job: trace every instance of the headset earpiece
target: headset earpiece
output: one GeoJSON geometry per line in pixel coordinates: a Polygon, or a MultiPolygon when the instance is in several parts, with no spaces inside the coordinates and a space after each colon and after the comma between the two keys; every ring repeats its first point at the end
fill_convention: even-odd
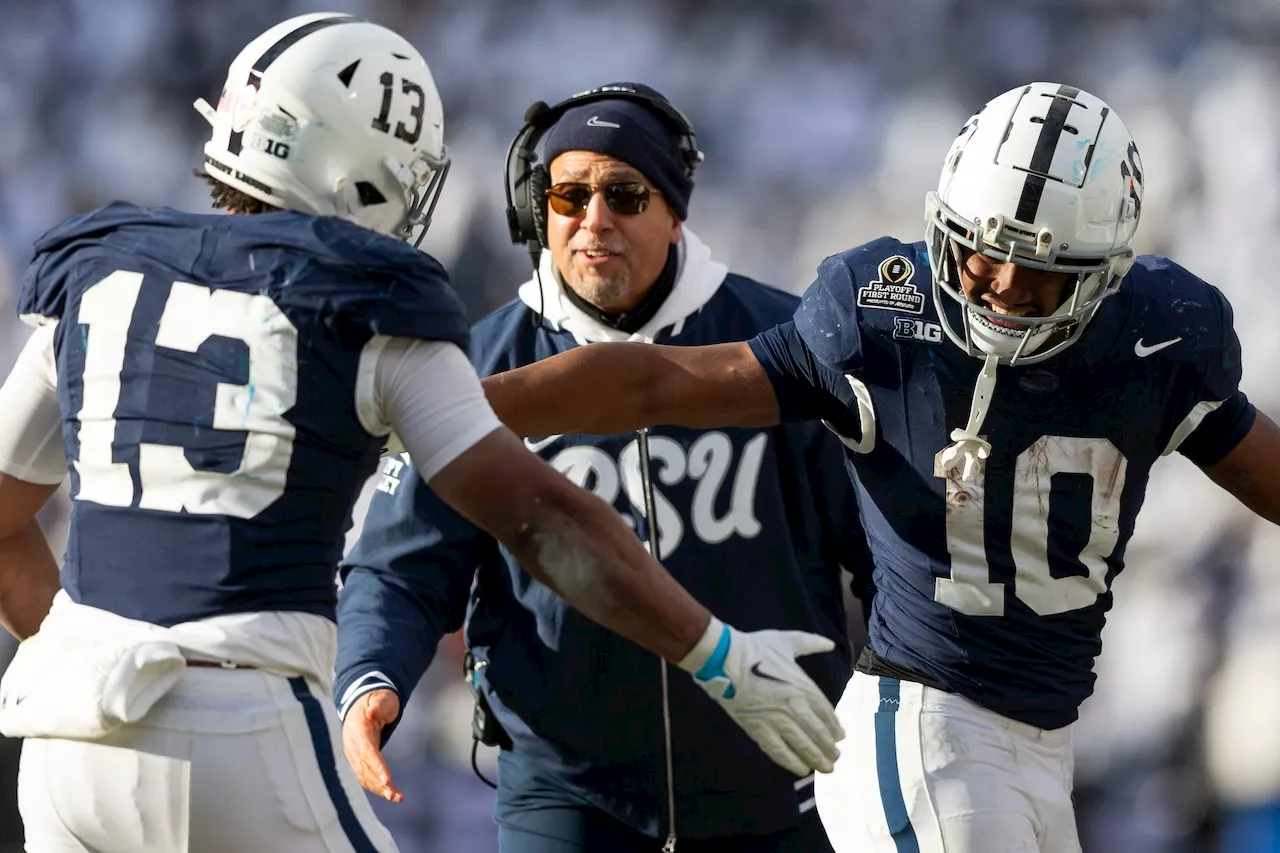
{"type": "Polygon", "coordinates": [[[546,191],[550,184],[549,174],[543,164],[536,164],[531,169],[528,179],[528,189],[530,200],[530,219],[534,235],[541,246],[545,248],[549,247],[546,225],[547,219],[547,204],[546,191]]]}
{"type": "Polygon", "coordinates": [[[541,115],[548,112],[551,108],[545,102],[540,100],[533,103],[526,110],[524,116],[524,121],[526,125],[531,125],[538,124],[538,120],[541,115]]]}

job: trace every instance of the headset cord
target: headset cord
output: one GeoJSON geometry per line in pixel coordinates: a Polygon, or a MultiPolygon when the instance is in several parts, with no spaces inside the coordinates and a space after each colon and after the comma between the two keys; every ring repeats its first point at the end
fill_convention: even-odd
{"type": "MultiPolygon", "coordinates": [[[[661,853],[675,853],[677,840],[674,806],[674,782],[673,757],[669,695],[668,665],[665,659],[659,658],[661,669],[661,683],[663,710],[665,761],[667,792],[668,834],[661,853]]],[[[659,560],[659,546],[648,437],[648,429],[637,430],[641,480],[646,514],[649,549],[655,560],[659,560]]]]}
{"type": "Polygon", "coordinates": [[[535,330],[539,328],[545,315],[545,288],[541,277],[540,260],[542,249],[540,243],[533,241],[529,245],[529,251],[539,295],[539,307],[536,313],[530,317],[531,325],[535,330]]]}
{"type": "Polygon", "coordinates": [[[478,767],[478,746],[481,744],[478,738],[473,737],[473,742],[471,750],[471,766],[475,775],[485,784],[492,789],[497,790],[497,785],[486,777],[478,767]]]}

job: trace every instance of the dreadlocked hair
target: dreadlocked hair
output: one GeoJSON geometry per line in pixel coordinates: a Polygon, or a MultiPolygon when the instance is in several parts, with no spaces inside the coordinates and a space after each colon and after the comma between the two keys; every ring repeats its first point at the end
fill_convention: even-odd
{"type": "Polygon", "coordinates": [[[193,174],[202,179],[209,185],[212,206],[217,209],[229,209],[239,213],[254,214],[278,212],[284,209],[260,200],[230,186],[201,170],[193,169],[193,174]]]}

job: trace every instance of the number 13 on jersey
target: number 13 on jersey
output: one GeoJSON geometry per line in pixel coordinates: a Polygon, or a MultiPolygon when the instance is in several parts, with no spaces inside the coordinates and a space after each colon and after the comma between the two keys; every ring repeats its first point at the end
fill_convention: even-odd
{"type": "MultiPolygon", "coordinates": [[[[144,296],[144,275],[120,269],[84,291],[76,318],[84,333],[83,402],[77,415],[79,451],[73,462],[80,483],[72,498],[120,508],[136,504],[143,509],[252,518],[282,495],[292,454],[295,429],[283,416],[297,401],[297,330],[268,296],[214,289],[173,281],[157,327],[130,333],[139,299],[144,296]],[[124,385],[151,381],[148,370],[126,369],[127,355],[154,348],[158,361],[161,349],[195,355],[206,341],[216,336],[243,342],[248,350],[248,382],[217,382],[207,428],[245,433],[244,452],[237,469],[229,473],[194,469],[183,446],[120,439],[117,416],[124,385]],[[135,485],[127,463],[114,461],[131,444],[137,448],[139,489],[135,485]]],[[[133,388],[130,398],[150,401],[152,388],[133,388]]],[[[149,402],[142,403],[141,420],[147,421],[149,402]]]]}

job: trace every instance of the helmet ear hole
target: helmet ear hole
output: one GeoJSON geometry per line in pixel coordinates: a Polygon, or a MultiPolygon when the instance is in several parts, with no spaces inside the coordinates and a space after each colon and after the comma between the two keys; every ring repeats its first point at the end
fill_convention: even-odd
{"type": "Polygon", "coordinates": [[[367,206],[387,203],[387,199],[379,189],[372,183],[368,181],[358,181],[355,185],[359,202],[361,206],[367,206]]]}
{"type": "Polygon", "coordinates": [[[546,224],[547,220],[547,205],[546,192],[550,185],[549,175],[544,166],[538,165],[531,169],[528,180],[528,184],[530,196],[530,213],[535,233],[540,245],[549,249],[546,224]]]}

